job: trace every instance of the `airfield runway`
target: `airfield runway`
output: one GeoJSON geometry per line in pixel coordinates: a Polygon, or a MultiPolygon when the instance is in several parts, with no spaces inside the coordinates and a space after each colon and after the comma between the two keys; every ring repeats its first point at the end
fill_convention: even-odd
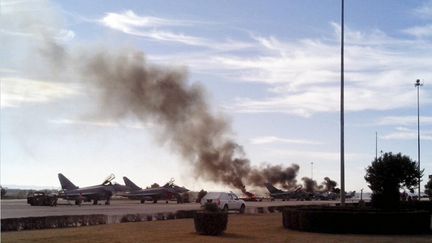
{"type": "MultiPolygon", "coordinates": [[[[59,200],[57,207],[41,206],[30,206],[26,200],[1,200],[1,219],[10,218],[33,217],[41,216],[68,215],[85,215],[96,214],[113,215],[136,214],[151,214],[175,212],[179,210],[196,210],[200,208],[199,203],[192,203],[178,204],[175,202],[169,202],[168,204],[163,201],[153,204],[151,201],[141,205],[139,201],[131,200],[112,200],[110,205],[104,205],[102,201],[99,205],[93,205],[90,203],[84,203],[80,206],[75,205],[71,202],[59,200]]],[[[276,201],[246,202],[246,206],[247,212],[252,212],[259,207],[263,207],[289,205],[309,205],[332,204],[338,203],[340,201],[282,201],[278,200],[276,201]]]]}

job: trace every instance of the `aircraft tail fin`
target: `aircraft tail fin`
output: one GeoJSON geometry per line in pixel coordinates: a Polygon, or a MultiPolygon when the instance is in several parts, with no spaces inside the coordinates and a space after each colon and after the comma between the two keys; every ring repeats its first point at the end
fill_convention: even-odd
{"type": "Polygon", "coordinates": [[[276,188],[270,183],[265,183],[266,188],[267,188],[270,193],[277,193],[282,191],[276,188]]]}
{"type": "Polygon", "coordinates": [[[58,176],[62,189],[70,190],[73,189],[77,189],[78,187],[73,184],[70,180],[66,178],[63,174],[59,173],[58,176]]]}
{"type": "Polygon", "coordinates": [[[125,183],[126,187],[127,187],[133,190],[141,190],[141,188],[139,187],[129,179],[125,176],[124,178],[123,176],[123,179],[125,183]]]}

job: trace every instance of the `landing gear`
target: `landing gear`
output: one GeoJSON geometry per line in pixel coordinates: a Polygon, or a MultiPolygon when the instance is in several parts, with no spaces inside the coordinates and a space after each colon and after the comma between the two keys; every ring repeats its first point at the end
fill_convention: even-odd
{"type": "Polygon", "coordinates": [[[93,205],[98,205],[98,200],[95,199],[93,202],[93,205]]]}
{"type": "Polygon", "coordinates": [[[142,199],[140,202],[142,204],[146,203],[144,202],[146,201],[142,199]]]}
{"type": "Polygon", "coordinates": [[[79,205],[80,206],[82,202],[81,200],[75,200],[75,205],[79,205]]]}
{"type": "Polygon", "coordinates": [[[153,203],[156,204],[157,202],[157,200],[153,200],[153,203]]]}

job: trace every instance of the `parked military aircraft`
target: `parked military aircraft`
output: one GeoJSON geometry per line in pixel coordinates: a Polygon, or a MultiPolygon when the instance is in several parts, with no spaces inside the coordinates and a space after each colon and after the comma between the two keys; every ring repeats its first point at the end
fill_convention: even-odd
{"type": "Polygon", "coordinates": [[[335,200],[337,199],[339,195],[337,193],[331,192],[327,192],[323,191],[325,192],[314,192],[313,195],[313,199],[318,200],[335,200]]]}
{"type": "Polygon", "coordinates": [[[178,203],[182,203],[182,200],[180,194],[189,191],[189,190],[183,187],[180,187],[174,184],[172,180],[164,185],[165,186],[155,188],[143,189],[139,187],[129,179],[127,177],[123,177],[126,187],[130,189],[127,192],[119,194],[121,196],[126,197],[132,200],[140,200],[142,204],[146,201],[153,201],[153,203],[157,203],[158,200],[166,200],[167,204],[169,200],[173,198],[176,198],[178,203]]]}
{"type": "Polygon", "coordinates": [[[283,191],[274,187],[271,183],[265,183],[266,188],[267,188],[270,193],[270,196],[272,200],[277,199],[287,200],[292,199],[296,199],[298,200],[303,199],[301,200],[307,199],[307,195],[301,189],[303,188],[300,186],[295,188],[294,190],[290,191],[283,191]]]}
{"type": "Polygon", "coordinates": [[[352,191],[350,192],[345,192],[345,197],[346,199],[350,199],[355,197],[356,191],[352,191]]]}
{"type": "Polygon", "coordinates": [[[112,174],[105,179],[102,184],[98,185],[80,188],[75,185],[61,173],[59,173],[58,176],[62,189],[59,193],[59,197],[68,200],[74,200],[76,205],[80,205],[83,201],[88,202],[93,200],[93,204],[97,205],[98,200],[106,200],[105,204],[108,205],[110,204],[110,200],[114,192],[119,191],[123,191],[126,189],[124,186],[110,182],[116,177],[112,174]]]}

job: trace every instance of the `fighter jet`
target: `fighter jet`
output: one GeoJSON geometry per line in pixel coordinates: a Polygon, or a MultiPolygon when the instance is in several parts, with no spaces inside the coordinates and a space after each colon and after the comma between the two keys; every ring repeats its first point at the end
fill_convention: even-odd
{"type": "Polygon", "coordinates": [[[350,192],[345,192],[345,198],[347,199],[351,199],[355,197],[356,191],[352,191],[350,192]]]}
{"type": "Polygon", "coordinates": [[[177,199],[177,203],[182,203],[180,194],[189,191],[189,190],[183,187],[180,187],[174,184],[172,180],[164,185],[165,186],[155,188],[143,189],[139,187],[129,179],[127,177],[123,177],[125,184],[129,189],[129,191],[125,193],[119,194],[119,195],[127,198],[133,200],[140,200],[141,203],[145,203],[145,201],[153,201],[153,203],[157,203],[158,200],[166,200],[166,204],[171,199],[175,197],[177,199]]]}
{"type": "Polygon", "coordinates": [[[305,199],[305,193],[301,191],[301,186],[295,188],[294,190],[290,191],[283,191],[274,187],[271,183],[265,183],[266,188],[267,188],[270,193],[271,200],[278,199],[282,199],[284,202],[284,200],[295,199],[299,200],[300,199],[305,199]]]}
{"type": "Polygon", "coordinates": [[[81,205],[82,201],[89,202],[93,200],[93,204],[97,206],[98,200],[106,200],[105,205],[110,205],[110,200],[114,192],[119,191],[123,191],[125,190],[124,186],[110,182],[116,177],[112,174],[110,175],[104,180],[102,184],[98,185],[80,188],[74,185],[70,180],[66,178],[63,174],[59,173],[58,176],[62,189],[59,193],[59,197],[68,200],[74,200],[76,205],[81,205]]]}

